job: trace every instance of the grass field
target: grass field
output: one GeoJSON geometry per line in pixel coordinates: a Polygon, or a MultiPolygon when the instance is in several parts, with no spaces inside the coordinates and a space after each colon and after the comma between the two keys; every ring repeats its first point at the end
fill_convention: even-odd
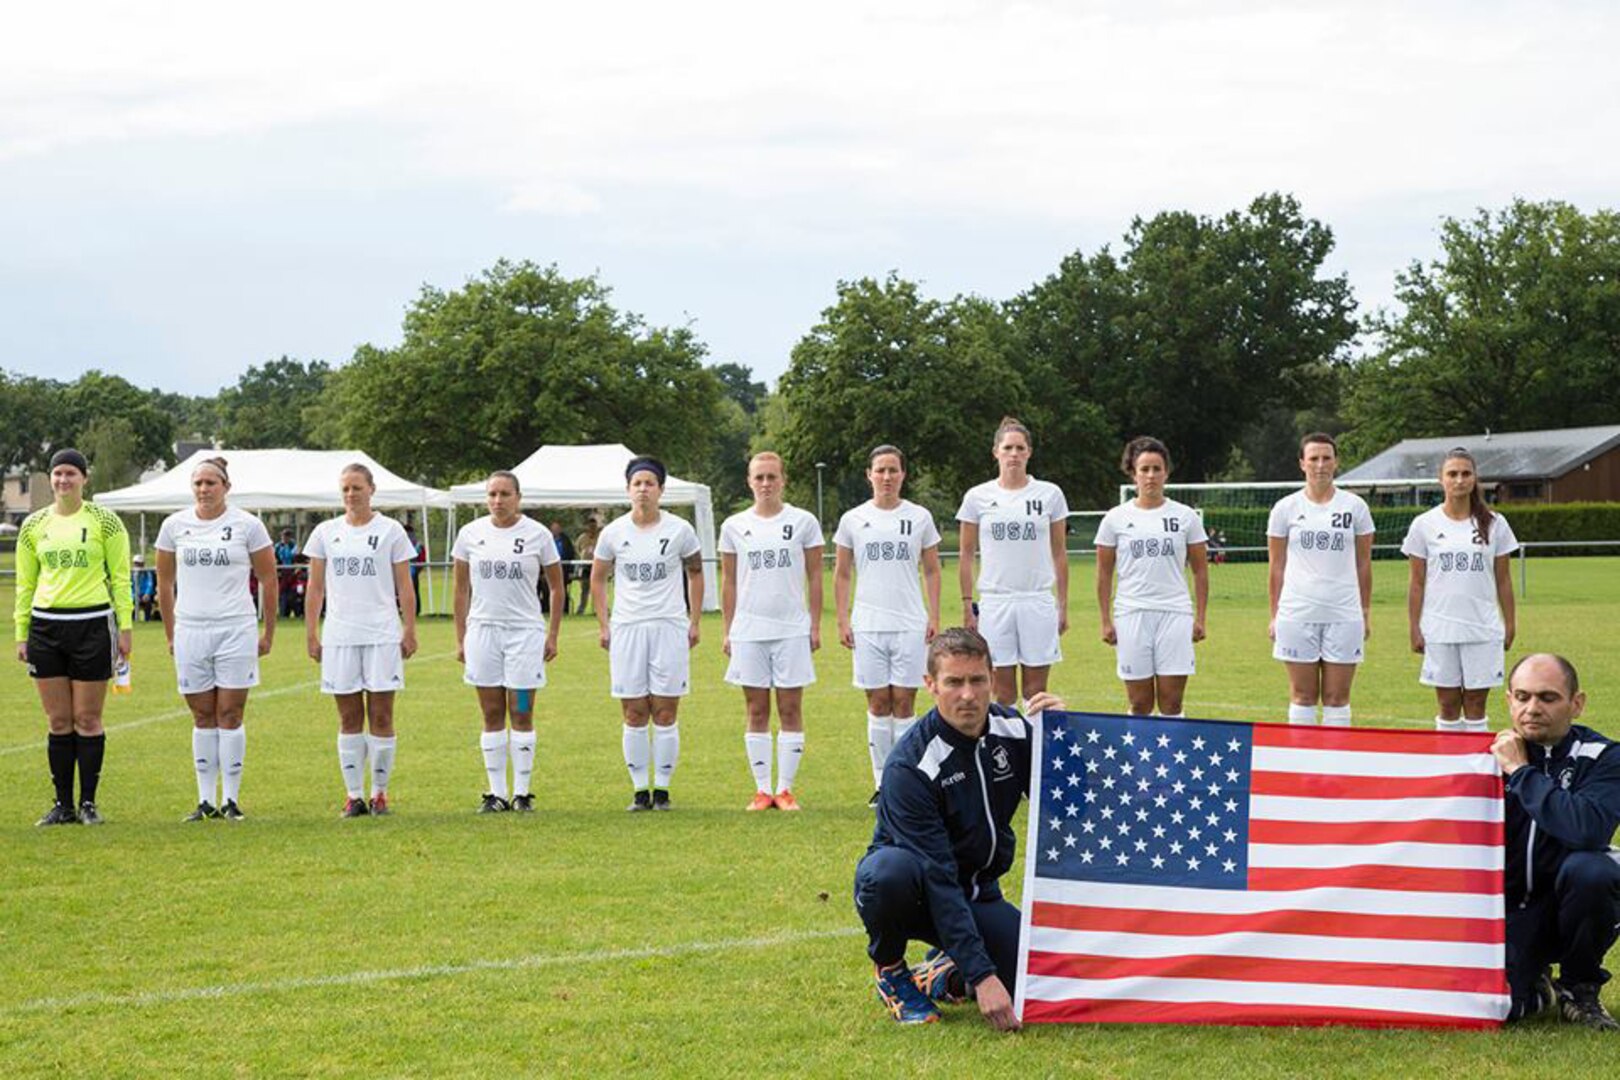
{"type": "MultiPolygon", "coordinates": [[[[718,617],[707,618],[683,718],[674,814],[627,816],[617,705],[606,696],[606,657],[595,645],[594,619],[570,617],[539,708],[538,815],[473,816],[483,784],[473,693],[461,685],[448,621],[427,621],[399,708],[401,737],[392,818],[339,821],[334,711],[320,695],[296,625],[283,630],[250,705],[244,824],[179,825],[194,799],[186,715],[155,623],[137,627],[133,696],[111,699],[102,829],[32,827],[50,799],[40,711],[21,664],[0,665],[0,1076],[247,1076],[806,1075],[1095,1076],[1601,1076],[1613,1069],[1617,1043],[1542,1022],[1495,1034],[1197,1028],[1061,1027],[997,1037],[965,1006],[931,1029],[899,1029],[878,1010],[848,888],[871,831],[862,702],[836,643],[818,656],[821,681],[807,695],[809,746],[798,786],[806,813],[744,815],[751,786],[741,748],[741,696],[722,684],[718,617]]],[[[1588,721],[1614,735],[1620,700],[1620,560],[1532,561],[1516,651],[1557,649],[1576,661],[1594,701],[1588,721]]],[[[1189,694],[1190,715],[1277,720],[1286,702],[1283,674],[1265,648],[1264,567],[1216,567],[1209,634],[1189,694]]],[[[1378,563],[1371,652],[1353,695],[1358,723],[1427,726],[1434,707],[1406,647],[1403,563],[1378,563]]],[[[1089,562],[1076,564],[1066,656],[1053,681],[1071,707],[1116,711],[1123,701],[1109,651],[1097,639],[1089,562]]],[[[11,595],[0,585],[0,619],[9,619],[11,595]]]]}

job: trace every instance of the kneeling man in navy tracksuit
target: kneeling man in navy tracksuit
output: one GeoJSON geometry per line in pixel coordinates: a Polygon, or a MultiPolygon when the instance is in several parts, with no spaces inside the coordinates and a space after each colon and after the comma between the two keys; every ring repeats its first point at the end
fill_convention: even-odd
{"type": "MultiPolygon", "coordinates": [[[[928,647],[925,683],[937,703],[893,748],[884,767],[873,840],[856,871],[853,897],[869,936],[868,952],[877,967],[877,989],[893,1016],[902,1023],[926,1023],[939,1019],[936,1001],[960,1000],[971,993],[988,1022],[1001,1031],[1019,1027],[1012,1000],[1020,926],[1020,911],[1003,898],[997,879],[1013,864],[1015,839],[1010,820],[1029,787],[1033,728],[1014,709],[992,704],[989,648],[975,631],[955,627],[939,632],[928,647]],[[938,945],[915,971],[906,964],[905,949],[911,939],[938,945]]],[[[1030,713],[1063,708],[1061,700],[1042,692],[1026,703],[1030,713]]]]}
{"type": "Polygon", "coordinates": [[[1555,1004],[1562,1019],[1597,1030],[1620,1031],[1620,1026],[1599,1001],[1600,987],[1610,978],[1601,963],[1616,939],[1620,913],[1620,862],[1609,847],[1620,820],[1620,746],[1587,727],[1574,725],[1586,702],[1573,667],[1562,657],[1542,653],[1521,658],[1509,674],[1509,701],[1513,727],[1498,734],[1492,749],[1506,778],[1506,850],[1507,962],[1514,1020],[1555,1004]],[[1549,979],[1552,963],[1560,965],[1558,981],[1549,979]]]}

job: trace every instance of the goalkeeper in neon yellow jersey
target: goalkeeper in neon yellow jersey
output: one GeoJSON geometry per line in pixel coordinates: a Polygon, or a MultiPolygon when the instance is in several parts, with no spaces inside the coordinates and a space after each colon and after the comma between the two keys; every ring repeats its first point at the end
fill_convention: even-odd
{"type": "Polygon", "coordinates": [[[38,824],[101,823],[95,800],[105,747],[101,713],[116,660],[130,655],[133,600],[130,579],[130,546],[127,531],[118,516],[83,499],[89,464],[79,451],[65,447],[53,454],[49,467],[54,504],[31,515],[20,528],[16,552],[17,587],[14,616],[18,659],[28,664],[49,721],[48,756],[56,794],[55,802],[38,824]],[[79,775],[79,802],[74,804],[74,769],[79,775]]]}

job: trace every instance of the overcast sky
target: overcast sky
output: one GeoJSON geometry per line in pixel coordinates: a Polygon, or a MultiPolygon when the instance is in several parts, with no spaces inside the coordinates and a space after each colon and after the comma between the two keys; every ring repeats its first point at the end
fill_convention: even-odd
{"type": "Polygon", "coordinates": [[[1133,216],[1180,208],[1218,215],[1269,189],[1293,192],[1339,239],[1330,269],[1347,272],[1365,310],[1389,300],[1398,268],[1435,253],[1437,221],[1522,196],[1614,207],[1620,173],[1620,5],[1604,2],[1153,2],[992,3],[951,0],[804,3],[282,3],[249,7],[212,2],[9,5],[0,46],[0,369],[70,379],[95,366],[162,389],[211,394],[253,364],[282,355],[342,363],[359,343],[396,344],[403,310],[423,283],[451,289],[502,257],[557,264],[570,277],[599,273],[620,306],[658,324],[692,324],[716,361],[737,361],[774,380],[841,280],[897,270],[935,295],[1010,296],[1053,271],[1065,253],[1118,241],[1133,216]]]}

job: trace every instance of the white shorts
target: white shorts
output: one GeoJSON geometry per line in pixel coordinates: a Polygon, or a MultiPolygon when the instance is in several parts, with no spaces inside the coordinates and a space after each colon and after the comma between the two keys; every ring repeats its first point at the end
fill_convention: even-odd
{"type": "Polygon", "coordinates": [[[328,694],[351,694],[363,691],[376,692],[398,691],[404,688],[403,670],[404,664],[400,643],[345,646],[323,646],[321,664],[321,692],[328,694]]]}
{"type": "Polygon", "coordinates": [[[880,689],[889,686],[921,688],[926,662],[925,631],[854,631],[853,686],[865,690],[880,689]]]}
{"type": "Polygon", "coordinates": [[[1123,612],[1115,616],[1117,674],[1124,681],[1144,680],[1157,676],[1192,676],[1195,672],[1195,652],[1192,637],[1193,617],[1191,613],[1162,611],[1123,612]]]}
{"type": "Polygon", "coordinates": [[[1450,643],[1426,642],[1419,682],[1425,686],[1474,690],[1494,688],[1503,684],[1505,651],[1501,638],[1493,641],[1450,643]]]}
{"type": "Polygon", "coordinates": [[[1059,642],[1057,604],[1051,595],[1036,595],[1020,597],[1002,597],[987,595],[980,600],[978,629],[989,645],[993,667],[1020,665],[1035,667],[1052,665],[1063,659],[1059,642]]]}
{"type": "Polygon", "coordinates": [[[610,625],[610,675],[612,696],[621,699],[637,699],[649,696],[680,697],[688,693],[690,664],[687,623],[671,621],[649,621],[610,625]]]}
{"type": "Polygon", "coordinates": [[[468,621],[464,643],[464,682],[469,685],[483,687],[504,687],[510,689],[537,689],[546,686],[544,658],[546,628],[495,624],[479,621],[468,621]]]}
{"type": "Polygon", "coordinates": [[[815,677],[808,634],[789,638],[760,641],[731,641],[731,658],[724,677],[728,683],[749,688],[798,688],[814,683],[815,677]]]}
{"type": "Polygon", "coordinates": [[[175,625],[174,654],[179,689],[182,694],[202,693],[215,689],[246,689],[259,685],[258,624],[250,620],[233,624],[200,626],[175,625]]]}
{"type": "Polygon", "coordinates": [[[1320,662],[1353,665],[1363,661],[1364,634],[1362,620],[1334,622],[1302,622],[1278,618],[1275,623],[1274,659],[1287,662],[1306,663],[1320,662]]]}

